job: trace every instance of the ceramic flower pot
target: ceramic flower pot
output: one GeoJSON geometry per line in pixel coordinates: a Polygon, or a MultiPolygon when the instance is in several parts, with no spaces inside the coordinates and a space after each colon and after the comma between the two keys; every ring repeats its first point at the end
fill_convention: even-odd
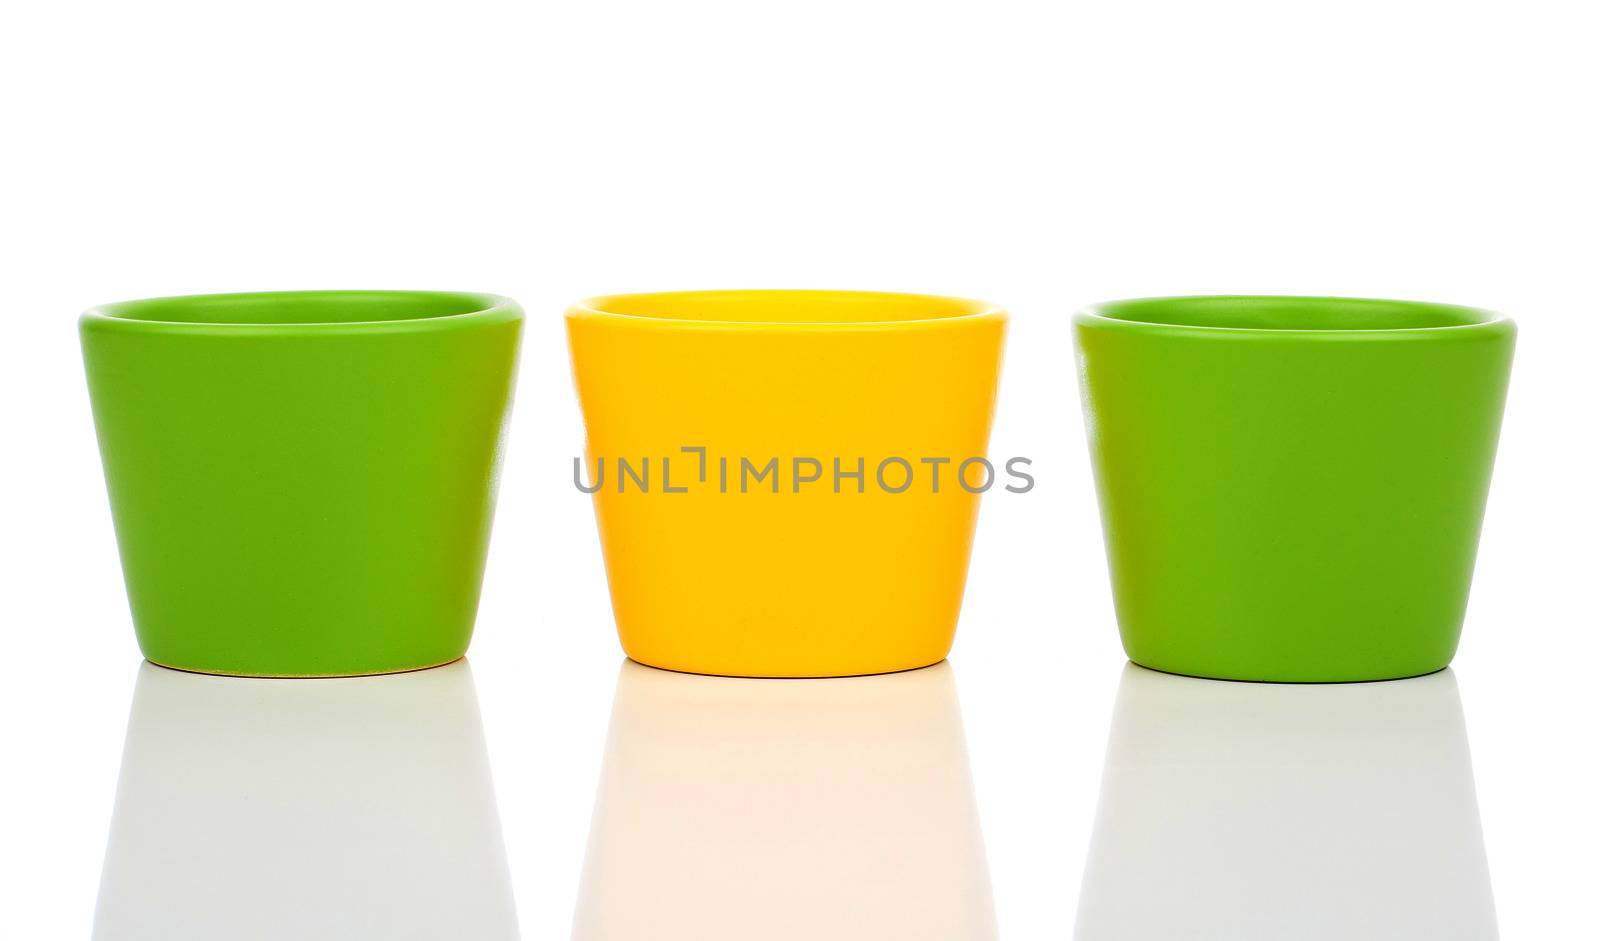
{"type": "Polygon", "coordinates": [[[102,306],[83,315],[80,338],[132,614],[141,649],[152,662],[198,672],[283,676],[383,673],[438,665],[461,657],[471,636],[491,523],[497,462],[512,390],[522,316],[514,301],[489,295],[418,292],[302,292],[166,298],[102,306]]]}
{"type": "Polygon", "coordinates": [[[1080,371],[1117,611],[1125,648],[1132,661],[1158,670],[1214,678],[1279,681],[1375,680],[1424,674],[1446,666],[1456,649],[1467,601],[1513,352],[1515,329],[1508,319],[1480,310],[1436,304],[1328,298],[1191,297],[1116,302],[1089,309],[1075,318],[1080,371]]]}
{"type": "Polygon", "coordinates": [[[592,489],[618,631],[628,656],[645,664],[688,672],[758,676],[816,676],[878,673],[926,666],[946,656],[956,628],[980,495],[993,481],[983,462],[995,399],[1006,316],[993,306],[973,301],[912,295],[810,291],[731,291],[602,297],[572,306],[566,318],[578,392],[587,430],[587,462],[579,486],[592,489]]]}

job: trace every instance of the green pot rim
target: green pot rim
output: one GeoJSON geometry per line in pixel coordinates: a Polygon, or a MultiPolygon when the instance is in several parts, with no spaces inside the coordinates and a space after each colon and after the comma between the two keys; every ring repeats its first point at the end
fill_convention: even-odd
{"type": "Polygon", "coordinates": [[[302,290],[185,295],[150,298],[97,305],[84,312],[80,318],[81,328],[136,333],[228,336],[290,336],[430,332],[473,328],[522,320],[521,306],[506,296],[474,292],[399,290],[302,290]],[[400,305],[427,306],[416,315],[382,319],[271,322],[267,321],[201,321],[155,315],[167,311],[191,310],[221,303],[260,302],[264,308],[276,303],[316,303],[333,306],[351,302],[390,301],[400,305]]]}
{"type": "Polygon", "coordinates": [[[1296,342],[1403,341],[1473,341],[1516,335],[1516,325],[1509,317],[1490,310],[1459,305],[1419,301],[1331,296],[1259,295],[1185,295],[1117,300],[1093,305],[1076,312],[1072,322],[1080,328],[1151,335],[1232,340],[1270,340],[1296,342]],[[1151,308],[1185,308],[1191,310],[1214,305],[1281,306],[1326,313],[1333,310],[1358,308],[1368,315],[1437,321],[1422,324],[1339,326],[1243,326],[1168,321],[1149,318],[1151,308]],[[1145,317],[1130,317],[1135,311],[1145,317]]]}

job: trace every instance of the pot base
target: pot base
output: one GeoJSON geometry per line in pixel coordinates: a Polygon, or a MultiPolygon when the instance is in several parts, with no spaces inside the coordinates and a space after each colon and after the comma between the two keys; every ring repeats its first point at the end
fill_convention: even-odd
{"type": "Polygon", "coordinates": [[[147,661],[156,666],[173,671],[209,676],[270,679],[325,679],[391,675],[423,671],[448,665],[464,659],[464,655],[457,655],[451,659],[419,665],[358,672],[324,672],[266,673],[210,669],[165,663],[146,657],[147,661]]]}
{"type": "Polygon", "coordinates": [[[880,676],[904,673],[927,668],[945,662],[946,657],[942,655],[936,659],[906,666],[848,672],[745,672],[698,670],[653,663],[630,654],[627,659],[643,666],[668,672],[690,675],[732,678],[759,679],[823,679],[880,676]]]}
{"type": "Polygon", "coordinates": [[[1277,674],[1271,675],[1252,675],[1236,674],[1229,671],[1193,671],[1163,666],[1130,657],[1130,662],[1140,667],[1164,674],[1216,681],[1292,685],[1333,685],[1401,680],[1430,675],[1446,669],[1450,663],[1414,670],[1402,670],[1398,672],[1380,672],[1372,675],[1350,676],[1313,676],[1277,674]]]}

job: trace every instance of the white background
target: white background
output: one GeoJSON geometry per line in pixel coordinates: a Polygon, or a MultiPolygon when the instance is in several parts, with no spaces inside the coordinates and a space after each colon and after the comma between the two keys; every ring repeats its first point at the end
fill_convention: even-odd
{"type": "Polygon", "coordinates": [[[987,496],[953,665],[999,930],[1007,939],[1071,936],[1123,659],[1115,630],[1074,380],[1067,317],[1078,305],[1121,296],[1223,292],[1339,294],[1464,302],[1513,314],[1522,333],[1464,642],[1455,664],[1500,932],[1507,938],[1587,937],[1594,930],[1595,756],[1597,388],[1597,33],[1580,4],[1439,2],[985,3],[902,2],[717,3],[79,2],[8,4],[1,27],[0,261],[7,304],[0,339],[0,614],[5,771],[0,779],[0,932],[15,938],[85,937],[93,917],[138,658],[126,606],[77,350],[75,315],[95,302],[178,293],[336,287],[435,288],[509,293],[528,310],[521,377],[472,663],[522,936],[543,939],[570,933],[620,658],[590,508],[568,481],[581,436],[559,316],[566,302],[597,293],[718,287],[838,287],[957,294],[1002,302],[1014,315],[991,455],[1033,457],[1037,490],[987,496]]]}

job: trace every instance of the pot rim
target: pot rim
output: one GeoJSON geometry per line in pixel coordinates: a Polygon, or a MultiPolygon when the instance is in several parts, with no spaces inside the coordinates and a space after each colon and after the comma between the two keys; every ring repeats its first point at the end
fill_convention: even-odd
{"type": "Polygon", "coordinates": [[[812,289],[733,289],[612,294],[589,297],[568,307],[567,320],[589,320],[654,329],[713,329],[758,331],[818,331],[922,329],[1006,320],[1006,311],[989,302],[959,297],[918,293],[812,289]],[[928,307],[929,315],[839,317],[835,319],[802,319],[698,316],[678,316],[663,312],[699,303],[734,308],[746,305],[758,309],[775,301],[783,303],[811,301],[820,306],[845,302],[856,308],[881,307],[884,313],[909,307],[928,307]]]}
{"type": "Polygon", "coordinates": [[[1269,339],[1311,341],[1344,340],[1430,340],[1465,339],[1516,334],[1514,321],[1502,314],[1481,308],[1421,301],[1335,296],[1261,295],[1182,295],[1125,299],[1100,303],[1081,309],[1072,317],[1076,327],[1155,335],[1247,339],[1269,339]],[[1228,308],[1236,317],[1240,308],[1257,308],[1260,315],[1282,318],[1288,323],[1204,323],[1199,315],[1191,319],[1153,319],[1151,308],[1183,309],[1194,314],[1204,307],[1228,308]],[[1337,325],[1321,319],[1310,326],[1294,326],[1293,318],[1310,312],[1324,317],[1339,311],[1355,316],[1349,325],[1337,325]]]}
{"type": "Polygon", "coordinates": [[[79,321],[83,329],[162,333],[220,335],[286,335],[421,332],[455,329],[519,320],[523,317],[518,303],[507,297],[488,293],[417,290],[300,290],[290,291],[218,293],[156,297],[97,305],[84,312],[79,321]],[[389,302],[403,309],[400,316],[352,319],[236,319],[239,309],[273,310],[288,302],[321,304],[326,309],[389,302]],[[229,307],[225,316],[235,319],[191,319],[204,308],[229,307]],[[176,316],[179,311],[190,312],[190,318],[176,316]]]}

